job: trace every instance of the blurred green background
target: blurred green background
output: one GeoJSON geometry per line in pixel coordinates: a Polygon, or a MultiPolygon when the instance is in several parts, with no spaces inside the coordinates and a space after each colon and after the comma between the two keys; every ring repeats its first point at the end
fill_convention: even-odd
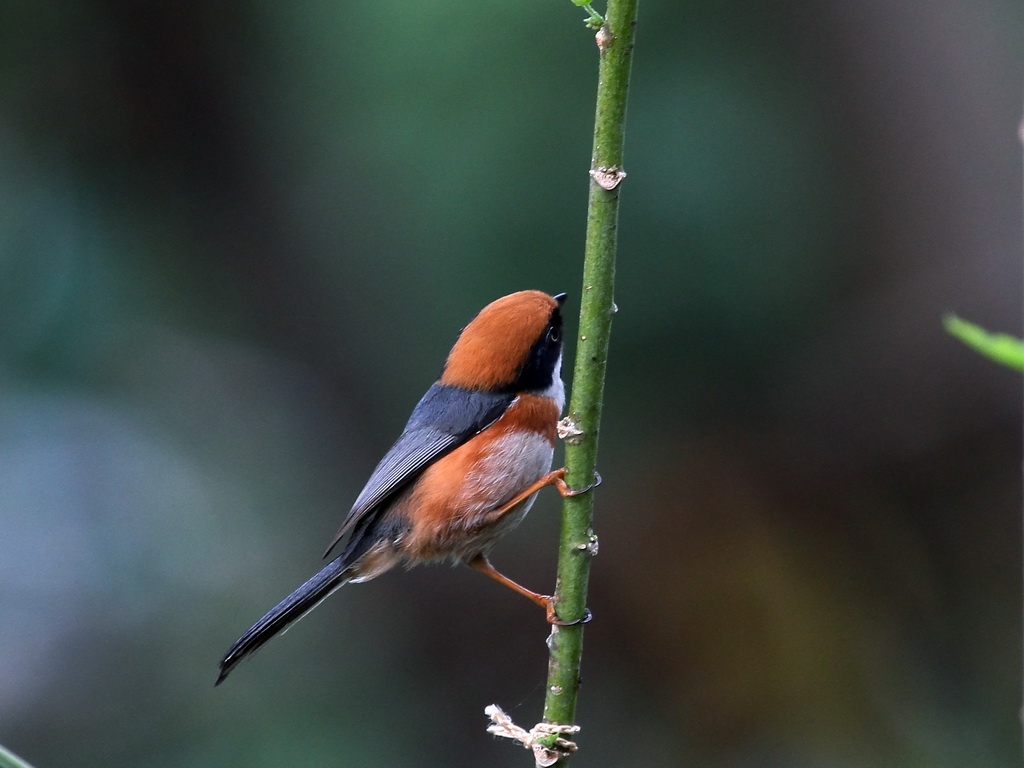
{"type": "MultiPolygon", "coordinates": [[[[346,588],[214,689],[218,658],[241,632],[310,573],[369,472],[437,372],[459,328],[489,300],[523,287],[571,293],[570,318],[578,307],[596,65],[594,40],[570,2],[158,2],[17,0],[0,8],[0,741],[41,768],[109,766],[525,766],[530,755],[484,734],[484,706],[497,702],[527,728],[540,718],[548,633],[537,608],[467,569],[425,568],[346,588]]],[[[633,73],[616,299],[596,527],[602,542],[593,575],[579,716],[582,766],[1002,766],[1019,762],[1021,677],[1021,387],[1019,377],[970,352],[940,329],[946,311],[1000,331],[1020,332],[1022,290],[1020,148],[1022,9],[1014,0],[790,0],[778,3],[642,0],[633,73]]],[[[542,591],[553,583],[559,502],[547,492],[493,558],[506,573],[542,591]]]]}

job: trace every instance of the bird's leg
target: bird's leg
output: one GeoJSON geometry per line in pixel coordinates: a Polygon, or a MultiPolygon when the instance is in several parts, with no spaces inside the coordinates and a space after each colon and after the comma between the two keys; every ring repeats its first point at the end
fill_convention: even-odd
{"type": "Polygon", "coordinates": [[[563,498],[579,495],[591,490],[601,484],[602,480],[599,474],[595,473],[595,481],[584,488],[575,490],[568,487],[564,480],[566,470],[564,467],[548,472],[499,508],[493,513],[495,519],[499,518],[507,512],[538,491],[549,485],[554,486],[563,498]]]}
{"type": "MultiPolygon", "coordinates": [[[[557,615],[555,608],[555,599],[551,596],[542,595],[526,588],[497,571],[483,554],[478,554],[466,562],[469,566],[517,592],[545,609],[547,621],[552,624],[566,626],[589,622],[592,616],[588,608],[581,619],[571,622],[562,621],[557,615]]],[[[541,489],[552,484],[563,497],[576,496],[591,490],[601,484],[601,477],[596,472],[594,482],[582,489],[570,489],[564,480],[565,467],[548,472],[487,516],[489,524],[499,519],[541,489]]]]}
{"type": "Polygon", "coordinates": [[[568,622],[561,620],[558,616],[555,609],[555,599],[551,596],[542,595],[526,588],[496,570],[484,554],[479,554],[465,562],[469,566],[522,595],[536,604],[544,608],[548,623],[561,626],[569,626],[589,622],[592,616],[588,608],[582,618],[576,621],[568,622]]]}

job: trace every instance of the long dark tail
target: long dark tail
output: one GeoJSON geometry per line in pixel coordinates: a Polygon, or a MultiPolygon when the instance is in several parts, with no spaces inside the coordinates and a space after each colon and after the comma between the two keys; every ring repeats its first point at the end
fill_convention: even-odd
{"type": "Polygon", "coordinates": [[[329,595],[348,581],[347,569],[349,565],[342,562],[343,557],[337,557],[272,609],[239,638],[228,651],[220,662],[220,672],[215,685],[219,685],[239,662],[258,649],[271,638],[284,631],[312,610],[329,595]]]}

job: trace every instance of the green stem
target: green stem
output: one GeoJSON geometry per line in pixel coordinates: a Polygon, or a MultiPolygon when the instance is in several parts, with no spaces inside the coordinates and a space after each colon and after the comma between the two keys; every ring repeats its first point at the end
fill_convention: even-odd
{"type": "MultiPolygon", "coordinates": [[[[569,418],[582,435],[566,439],[566,482],[573,488],[583,488],[593,481],[596,469],[598,440],[611,321],[615,310],[613,299],[616,247],[616,232],[628,87],[638,0],[609,0],[604,23],[596,34],[600,55],[599,73],[580,318],[569,418]]],[[[584,617],[591,558],[596,551],[596,539],[591,528],[595,493],[590,492],[564,499],[556,592],[558,615],[568,622],[584,617]]],[[[549,643],[550,655],[544,721],[568,725],[574,723],[582,653],[583,625],[554,627],[549,643]]]]}

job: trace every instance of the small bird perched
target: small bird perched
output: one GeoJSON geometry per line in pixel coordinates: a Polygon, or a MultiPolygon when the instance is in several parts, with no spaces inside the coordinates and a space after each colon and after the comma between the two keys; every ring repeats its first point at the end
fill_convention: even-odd
{"type": "Polygon", "coordinates": [[[271,610],[236,641],[220,662],[219,685],[239,662],[316,607],[324,599],[347,582],[365,582],[399,565],[406,566],[447,559],[467,564],[545,608],[547,621],[560,625],[553,598],[530,591],[497,571],[486,556],[497,540],[523,520],[540,488],[553,484],[563,496],[586,492],[593,486],[573,491],[564,483],[564,469],[550,471],[558,419],[566,399],[560,375],[562,357],[561,312],[565,294],[553,296],[532,290],[514,293],[490,303],[464,328],[449,355],[439,380],[431,386],[414,409],[404,431],[377,466],[325,553],[326,558],[347,535],[342,553],[271,610]]]}

